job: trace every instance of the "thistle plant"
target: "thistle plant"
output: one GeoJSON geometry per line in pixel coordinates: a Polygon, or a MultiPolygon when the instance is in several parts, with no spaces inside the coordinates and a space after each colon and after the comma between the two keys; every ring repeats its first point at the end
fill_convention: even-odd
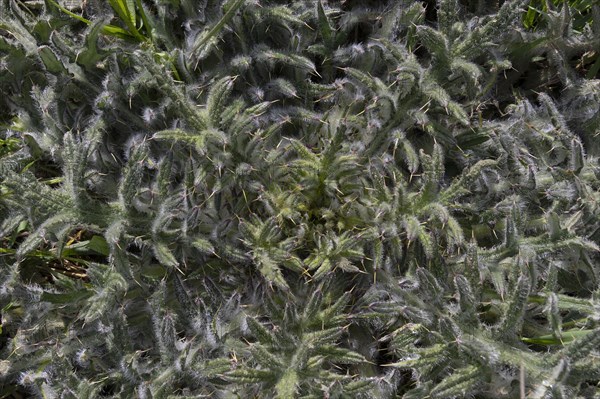
{"type": "MultiPolygon", "coordinates": [[[[599,394],[598,340],[599,178],[597,137],[600,120],[598,70],[589,60],[600,39],[596,21],[581,23],[573,5],[547,5],[532,18],[537,2],[514,0],[499,2],[445,0],[408,2],[264,1],[90,1],[77,7],[59,0],[36,3],[1,0],[0,5],[0,197],[1,394],[6,397],[295,398],[437,398],[592,397],[599,394]]],[[[594,16],[600,15],[598,6],[578,8],[594,16]]]]}

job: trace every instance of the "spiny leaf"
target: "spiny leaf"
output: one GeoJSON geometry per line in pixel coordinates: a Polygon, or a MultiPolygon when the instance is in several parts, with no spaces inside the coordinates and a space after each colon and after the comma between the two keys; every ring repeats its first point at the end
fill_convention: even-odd
{"type": "Polygon", "coordinates": [[[245,384],[250,383],[261,383],[275,379],[275,375],[272,371],[266,370],[262,370],[247,368],[239,368],[229,372],[225,375],[226,379],[233,382],[245,384]]]}
{"type": "Polygon", "coordinates": [[[343,329],[339,327],[333,327],[335,328],[330,328],[305,334],[304,340],[311,345],[318,346],[332,343],[339,338],[339,336],[343,333],[343,329]]]}
{"type": "Polygon", "coordinates": [[[16,254],[17,258],[22,258],[30,253],[40,246],[44,241],[46,234],[51,233],[55,234],[61,238],[73,227],[75,219],[73,215],[68,211],[64,211],[48,218],[19,245],[16,254]]]}
{"type": "Polygon", "coordinates": [[[459,396],[463,396],[469,392],[473,392],[473,388],[478,384],[480,375],[482,371],[476,367],[470,366],[455,371],[432,389],[430,393],[432,398],[446,398],[459,396]]]}
{"type": "Polygon", "coordinates": [[[445,345],[437,344],[433,346],[425,348],[397,362],[390,364],[391,366],[404,369],[409,368],[418,368],[434,366],[443,362],[447,359],[447,355],[445,345]]]}
{"type": "Polygon", "coordinates": [[[271,345],[276,346],[279,342],[277,337],[273,333],[263,326],[264,325],[252,317],[247,317],[246,319],[249,328],[252,333],[261,344],[266,345],[271,345]]]}
{"type": "Polygon", "coordinates": [[[289,369],[288,368],[276,384],[275,389],[277,394],[277,398],[286,399],[294,399],[296,396],[297,386],[300,382],[298,374],[295,370],[289,369]]]}
{"type": "Polygon", "coordinates": [[[448,67],[450,58],[448,48],[448,41],[446,36],[441,32],[427,26],[418,26],[417,33],[421,40],[434,59],[441,63],[443,67],[448,67]]]}
{"type": "Polygon", "coordinates": [[[477,317],[477,303],[471,287],[468,280],[463,275],[458,275],[453,279],[459,296],[459,303],[461,311],[461,316],[470,326],[475,327],[479,325],[479,321],[477,317]]]}
{"type": "Polygon", "coordinates": [[[450,33],[451,28],[454,23],[458,20],[460,10],[460,6],[457,0],[440,0],[438,3],[438,18],[439,22],[438,23],[441,31],[447,34],[450,33]]]}
{"type": "MultiPolygon", "coordinates": [[[[600,329],[595,329],[586,334],[578,333],[579,336],[563,349],[556,357],[559,358],[563,356],[572,363],[580,361],[591,354],[591,352],[597,349],[600,342],[600,329]]],[[[568,333],[564,332],[565,336],[568,333]]]]}
{"type": "Polygon", "coordinates": [[[336,321],[336,319],[343,315],[342,311],[348,304],[351,298],[351,292],[346,292],[336,300],[336,302],[326,308],[321,312],[320,311],[319,317],[325,325],[329,324],[336,321]]]}
{"type": "Polygon", "coordinates": [[[234,79],[228,76],[226,76],[214,83],[207,99],[207,108],[209,117],[213,127],[217,128],[220,124],[222,114],[229,96],[233,87],[234,79]]]}
{"type": "Polygon", "coordinates": [[[219,130],[213,129],[207,129],[194,133],[180,129],[169,129],[160,131],[154,134],[153,138],[163,140],[169,140],[186,142],[194,145],[197,150],[202,153],[206,150],[206,143],[209,138],[223,139],[224,137],[223,133],[219,130]]]}
{"type": "Polygon", "coordinates": [[[513,294],[502,321],[499,326],[499,334],[504,339],[511,340],[517,334],[519,334],[523,321],[523,316],[525,312],[530,288],[530,283],[529,278],[525,275],[521,275],[518,280],[513,294]]]}
{"type": "Polygon", "coordinates": [[[259,54],[259,58],[264,59],[269,61],[273,61],[296,68],[313,72],[314,74],[318,75],[314,63],[309,59],[303,56],[295,54],[289,54],[272,50],[267,50],[259,54]]]}
{"type": "Polygon", "coordinates": [[[226,358],[219,358],[215,359],[212,359],[199,364],[193,364],[194,368],[198,369],[204,375],[208,377],[213,377],[220,376],[224,374],[231,369],[231,360],[226,358]]]}
{"type": "Polygon", "coordinates": [[[204,238],[199,237],[195,237],[192,242],[192,246],[197,249],[202,253],[207,254],[212,254],[216,253],[214,247],[210,241],[204,238]]]}
{"type": "Polygon", "coordinates": [[[332,361],[336,363],[345,364],[355,364],[365,362],[366,360],[364,356],[358,353],[344,348],[326,345],[318,348],[318,353],[326,357],[332,361]]]}
{"type": "Polygon", "coordinates": [[[260,344],[253,344],[250,348],[253,358],[261,367],[269,369],[278,369],[284,367],[283,363],[272,353],[264,346],[260,344]]]}
{"type": "Polygon", "coordinates": [[[366,393],[373,390],[375,383],[372,379],[362,378],[363,379],[358,379],[345,384],[344,387],[344,391],[349,394],[358,395],[356,394],[366,393]]]}
{"type": "Polygon", "coordinates": [[[176,258],[166,244],[159,242],[154,242],[152,246],[154,254],[159,262],[163,265],[167,267],[171,267],[178,268],[179,264],[176,258]]]}
{"type": "Polygon", "coordinates": [[[123,173],[123,177],[119,189],[119,203],[123,209],[131,210],[133,207],[132,202],[138,191],[142,176],[144,162],[148,155],[148,148],[144,143],[134,148],[123,173]]]}

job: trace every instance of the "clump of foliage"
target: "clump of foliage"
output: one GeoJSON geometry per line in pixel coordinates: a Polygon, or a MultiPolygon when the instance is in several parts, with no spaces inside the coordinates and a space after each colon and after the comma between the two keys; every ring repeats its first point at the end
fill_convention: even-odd
{"type": "MultiPolygon", "coordinates": [[[[73,398],[112,397],[444,398],[591,397],[599,394],[599,186],[600,83],[589,55],[600,47],[600,25],[591,22],[574,27],[571,6],[545,7],[534,28],[522,26],[527,1],[256,1],[89,1],[80,7],[58,1],[33,2],[0,1],[0,125],[0,213],[1,395],[73,398]]],[[[590,6],[594,21],[600,21],[600,7],[590,6]]]]}

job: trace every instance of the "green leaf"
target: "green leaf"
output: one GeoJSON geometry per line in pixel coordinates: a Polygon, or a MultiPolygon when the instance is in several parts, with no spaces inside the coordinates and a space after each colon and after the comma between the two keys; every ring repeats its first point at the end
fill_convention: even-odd
{"type": "Polygon", "coordinates": [[[155,29],[154,25],[155,25],[154,21],[147,15],[144,9],[144,7],[142,3],[142,0],[135,0],[135,3],[143,24],[142,26],[144,27],[147,36],[152,42],[153,40],[153,30],[155,29]]]}
{"type": "Polygon", "coordinates": [[[141,41],[145,41],[147,39],[142,35],[141,35],[136,26],[136,10],[134,0],[108,0],[110,5],[127,27],[130,34],[137,39],[141,41]]]}
{"type": "Polygon", "coordinates": [[[58,58],[55,52],[48,46],[42,46],[38,48],[38,53],[42,61],[46,67],[49,72],[53,74],[61,74],[66,72],[66,69],[63,64],[58,58]]]}
{"type": "Polygon", "coordinates": [[[210,29],[199,35],[192,47],[192,53],[202,53],[205,46],[211,42],[221,31],[224,27],[233,17],[237,11],[245,2],[245,0],[231,0],[223,6],[226,11],[222,18],[210,29]]]}
{"type": "Polygon", "coordinates": [[[333,47],[334,45],[334,37],[335,33],[328,19],[322,4],[322,0],[319,0],[317,3],[318,23],[320,32],[323,39],[326,45],[330,51],[335,49],[333,47]]]}
{"type": "Polygon", "coordinates": [[[466,150],[475,148],[480,145],[488,141],[490,137],[486,130],[467,130],[455,136],[458,148],[459,146],[461,150],[466,150]]]}
{"type": "Polygon", "coordinates": [[[98,38],[99,34],[103,31],[106,25],[102,20],[97,20],[92,26],[86,37],[85,42],[85,46],[83,50],[78,54],[77,59],[77,63],[83,66],[88,68],[95,67],[97,63],[101,60],[107,56],[100,52],[98,48],[98,38]]]}
{"type": "Polygon", "coordinates": [[[88,241],[87,248],[100,254],[106,256],[108,256],[110,252],[109,246],[104,237],[96,235],[95,235],[88,241]]]}
{"type": "Polygon", "coordinates": [[[134,0],[125,0],[124,4],[125,4],[127,12],[129,16],[129,21],[132,26],[136,26],[136,8],[134,2],[134,0]]]}
{"type": "Polygon", "coordinates": [[[589,69],[586,75],[587,80],[588,79],[593,79],[597,76],[600,71],[600,55],[598,55],[594,63],[589,69]]]}
{"type": "Polygon", "coordinates": [[[64,293],[56,293],[44,292],[41,297],[41,300],[51,303],[61,305],[71,304],[72,305],[76,305],[83,302],[92,296],[94,292],[87,290],[82,290],[78,291],[64,293]]]}
{"type": "Polygon", "coordinates": [[[557,336],[554,334],[545,335],[533,337],[522,337],[521,340],[522,341],[529,344],[542,345],[563,345],[571,342],[577,339],[583,338],[595,330],[585,329],[581,330],[577,329],[573,330],[562,331],[560,336],[557,336]]]}
{"type": "Polygon", "coordinates": [[[48,0],[49,4],[50,4],[57,8],[62,12],[77,20],[86,24],[89,25],[91,24],[91,21],[84,18],[79,15],[72,12],[59,4],[57,1],[53,0],[48,0]]]}
{"type": "Polygon", "coordinates": [[[61,253],[61,257],[67,257],[73,254],[89,254],[90,252],[98,254],[105,256],[109,256],[110,252],[110,249],[108,244],[104,237],[95,235],[89,240],[81,241],[64,247],[61,253]]]}
{"type": "Polygon", "coordinates": [[[120,27],[113,25],[108,24],[110,25],[107,25],[103,26],[102,31],[106,34],[110,36],[118,37],[122,39],[131,39],[136,37],[133,35],[128,31],[120,27]]]}

